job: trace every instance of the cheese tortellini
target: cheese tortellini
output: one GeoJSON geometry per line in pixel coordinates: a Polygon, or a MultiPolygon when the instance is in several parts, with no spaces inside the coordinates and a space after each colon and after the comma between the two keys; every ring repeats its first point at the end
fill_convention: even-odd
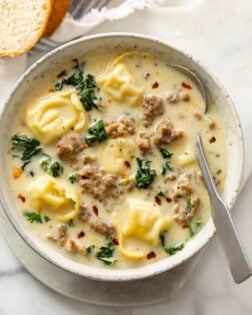
{"type": "Polygon", "coordinates": [[[80,205],[80,199],[78,194],[71,185],[61,180],[52,177],[48,175],[43,175],[34,181],[29,185],[27,189],[29,196],[30,202],[30,206],[35,210],[39,212],[47,211],[50,212],[54,212],[58,214],[57,219],[61,221],[66,222],[74,218],[79,213],[80,205]]]}
{"type": "Polygon", "coordinates": [[[105,146],[102,146],[99,156],[99,160],[101,165],[105,167],[106,171],[115,174],[120,175],[124,175],[129,172],[129,168],[125,165],[125,161],[131,160],[131,157],[134,156],[137,148],[135,141],[131,139],[118,138],[116,139],[110,139],[106,141],[105,146]]]}
{"type": "Polygon", "coordinates": [[[119,63],[112,68],[111,72],[101,75],[97,80],[98,83],[111,98],[120,103],[124,105],[134,106],[138,105],[139,99],[143,96],[143,91],[141,87],[139,87],[135,79],[127,67],[123,63],[119,63]]]}
{"type": "Polygon", "coordinates": [[[26,117],[26,124],[31,131],[42,143],[47,144],[53,141],[72,129],[76,131],[80,131],[85,127],[87,119],[82,105],[75,91],[73,90],[66,90],[68,91],[55,92],[45,97],[39,99],[27,108],[26,117]]]}
{"type": "Polygon", "coordinates": [[[141,258],[147,255],[153,246],[157,245],[159,238],[160,231],[167,229],[171,225],[172,221],[170,217],[163,215],[160,209],[147,202],[137,199],[129,198],[120,211],[114,213],[113,218],[119,237],[119,248],[122,254],[130,258],[141,258]]]}

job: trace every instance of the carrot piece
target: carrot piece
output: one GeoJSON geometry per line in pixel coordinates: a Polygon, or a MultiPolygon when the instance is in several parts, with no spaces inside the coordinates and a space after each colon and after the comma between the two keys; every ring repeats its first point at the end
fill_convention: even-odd
{"type": "Polygon", "coordinates": [[[14,168],[13,173],[13,177],[14,179],[18,179],[21,175],[22,171],[20,168],[14,168]]]}

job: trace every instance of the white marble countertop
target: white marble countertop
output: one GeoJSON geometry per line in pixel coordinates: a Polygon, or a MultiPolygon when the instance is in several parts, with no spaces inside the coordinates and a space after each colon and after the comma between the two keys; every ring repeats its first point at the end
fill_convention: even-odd
{"type": "MultiPolygon", "coordinates": [[[[239,1],[235,0],[171,0],[171,8],[166,8],[137,12],[122,20],[106,23],[96,28],[92,33],[96,33],[113,31],[136,32],[158,37],[179,48],[185,49],[207,66],[209,70],[221,80],[237,106],[243,126],[247,148],[247,155],[245,175],[248,179],[251,167],[249,161],[250,144],[252,139],[252,108],[250,102],[252,95],[251,85],[252,81],[252,2],[248,0],[239,1]]],[[[127,314],[140,315],[144,314],[199,315],[219,315],[223,314],[234,315],[252,315],[252,279],[247,280],[244,284],[235,285],[228,271],[225,260],[217,240],[213,241],[205,252],[185,285],[174,300],[151,306],[132,308],[118,308],[94,306],[74,301],[53,292],[34,279],[21,265],[10,250],[0,234],[0,315],[8,315],[23,314],[30,315],[51,314],[71,315],[78,314],[127,314]]],[[[249,256],[252,262],[252,253],[251,230],[252,214],[250,210],[252,181],[250,177],[241,194],[234,213],[234,218],[249,256]]]]}

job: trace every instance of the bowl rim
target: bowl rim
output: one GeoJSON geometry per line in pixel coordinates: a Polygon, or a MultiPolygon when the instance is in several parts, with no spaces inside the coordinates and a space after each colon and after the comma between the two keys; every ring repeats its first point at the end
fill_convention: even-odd
{"type": "MultiPolygon", "coordinates": [[[[167,257],[149,265],[141,267],[128,269],[119,269],[108,270],[104,268],[92,267],[82,264],[73,261],[60,254],[55,256],[56,258],[46,254],[38,245],[36,241],[34,241],[25,234],[23,229],[15,221],[4,205],[5,204],[2,190],[0,190],[0,203],[8,219],[16,231],[29,247],[46,260],[56,266],[68,272],[94,280],[103,281],[127,281],[138,280],[154,276],[174,268],[182,264],[194,256],[207,246],[210,241],[216,234],[212,218],[206,224],[202,230],[208,226],[210,230],[208,234],[204,236],[204,240],[193,248],[184,256],[185,250],[176,255],[167,257]],[[65,260],[72,262],[66,265],[65,260]],[[163,263],[169,259],[171,263],[163,263]],[[80,265],[82,268],[75,269],[80,265]],[[55,259],[60,257],[64,259],[55,259]]],[[[230,206],[234,204],[240,191],[244,170],[244,161],[245,157],[244,148],[244,137],[239,117],[236,109],[230,97],[218,79],[199,61],[195,59],[183,49],[179,49],[173,46],[169,43],[154,37],[136,33],[113,32],[109,33],[100,33],[95,35],[85,36],[75,40],[66,43],[49,52],[37,61],[23,73],[14,86],[8,98],[5,102],[0,115],[0,122],[2,122],[4,114],[10,102],[16,91],[24,80],[43,63],[63,50],[70,47],[93,40],[97,40],[105,38],[115,38],[115,37],[137,39],[148,41],[154,45],[160,45],[167,49],[171,49],[189,59],[195,64],[201,68],[205,73],[209,75],[219,89],[225,94],[233,115],[237,123],[237,127],[240,149],[239,155],[242,161],[239,176],[236,183],[236,188],[232,195],[230,206]]]]}

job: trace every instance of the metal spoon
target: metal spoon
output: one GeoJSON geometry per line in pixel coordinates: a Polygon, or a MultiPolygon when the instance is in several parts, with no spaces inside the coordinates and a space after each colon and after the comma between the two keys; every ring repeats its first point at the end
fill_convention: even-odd
{"type": "Polygon", "coordinates": [[[205,184],[209,194],[211,205],[211,212],[212,216],[215,226],[217,234],[225,254],[226,258],[228,262],[231,273],[235,282],[240,283],[247,279],[247,278],[251,276],[251,271],[248,260],[245,254],[237,231],[230,215],[229,208],[223,201],[220,197],[216,189],[213,178],[210,172],[204,152],[201,136],[198,134],[196,137],[195,149],[197,161],[198,161],[205,184]]]}
{"type": "Polygon", "coordinates": [[[204,104],[204,114],[206,114],[208,110],[208,100],[206,88],[197,74],[185,66],[184,66],[177,64],[172,64],[168,66],[175,68],[186,75],[194,81],[198,88],[202,96],[204,104]]]}

